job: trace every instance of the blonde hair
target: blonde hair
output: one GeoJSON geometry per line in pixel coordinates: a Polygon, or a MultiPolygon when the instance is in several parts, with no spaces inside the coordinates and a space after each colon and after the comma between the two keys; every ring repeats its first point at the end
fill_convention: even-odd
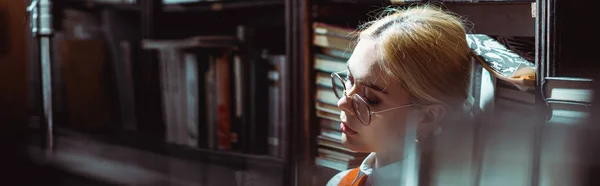
{"type": "Polygon", "coordinates": [[[402,9],[388,8],[380,18],[363,25],[358,39],[372,39],[378,43],[378,50],[380,58],[378,64],[384,73],[404,88],[415,102],[442,103],[454,108],[460,108],[468,96],[471,72],[470,50],[467,44],[465,28],[461,19],[453,14],[429,5],[421,5],[402,9]]]}

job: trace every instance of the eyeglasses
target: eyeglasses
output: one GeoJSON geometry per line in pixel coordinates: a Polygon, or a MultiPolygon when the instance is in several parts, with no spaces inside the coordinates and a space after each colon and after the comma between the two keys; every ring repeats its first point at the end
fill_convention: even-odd
{"type": "Polygon", "coordinates": [[[362,96],[354,93],[351,97],[347,95],[347,87],[352,88],[353,85],[351,83],[347,78],[345,79],[340,76],[339,73],[347,73],[347,71],[342,71],[340,72],[335,72],[331,74],[332,80],[332,85],[334,93],[338,99],[345,97],[352,100],[352,104],[355,114],[359,119],[363,125],[367,126],[370,125],[371,117],[372,115],[393,110],[397,109],[404,108],[416,105],[417,104],[409,104],[391,108],[378,111],[372,111],[369,105],[362,96]]]}

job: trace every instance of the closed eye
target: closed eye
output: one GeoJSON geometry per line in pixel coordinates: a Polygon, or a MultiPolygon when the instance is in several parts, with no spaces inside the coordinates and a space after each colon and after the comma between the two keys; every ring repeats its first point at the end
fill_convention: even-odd
{"type": "Polygon", "coordinates": [[[365,100],[369,105],[373,106],[377,105],[380,101],[380,99],[376,97],[376,96],[369,92],[372,90],[367,90],[367,88],[365,88],[363,93],[365,100]]]}

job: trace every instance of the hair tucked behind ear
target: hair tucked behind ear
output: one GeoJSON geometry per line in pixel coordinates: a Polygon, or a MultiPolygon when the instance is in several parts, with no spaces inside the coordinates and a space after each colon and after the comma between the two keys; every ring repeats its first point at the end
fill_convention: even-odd
{"type": "Polygon", "coordinates": [[[467,44],[465,28],[462,20],[453,14],[431,5],[420,5],[402,9],[388,8],[382,12],[381,17],[362,26],[359,39],[371,39],[380,44],[376,47],[381,57],[378,64],[387,76],[404,88],[415,102],[430,103],[443,103],[453,108],[460,109],[468,96],[471,71],[470,50],[467,44]]]}

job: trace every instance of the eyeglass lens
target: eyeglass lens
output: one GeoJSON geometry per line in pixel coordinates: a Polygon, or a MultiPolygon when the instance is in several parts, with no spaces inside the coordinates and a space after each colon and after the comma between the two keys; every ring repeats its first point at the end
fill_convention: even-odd
{"type": "Polygon", "coordinates": [[[334,92],[337,98],[339,99],[343,97],[344,97],[344,92],[346,88],[345,85],[345,83],[340,75],[336,74],[332,77],[333,82],[332,84],[334,92]]]}
{"type": "Polygon", "coordinates": [[[355,94],[351,97],[353,97],[353,100],[352,100],[356,114],[359,119],[363,124],[368,126],[370,123],[370,119],[371,115],[370,114],[370,110],[367,103],[365,102],[363,98],[356,94],[355,94]]]}
{"type": "MultiPolygon", "coordinates": [[[[370,113],[369,115],[370,110],[367,103],[360,96],[356,94],[355,94],[351,96],[352,102],[353,107],[356,115],[359,119],[364,125],[369,125],[370,123],[370,113]]],[[[350,86],[346,81],[345,83],[341,76],[339,75],[334,73],[334,75],[332,75],[332,82],[333,90],[337,98],[340,99],[345,96],[344,95],[344,91],[348,88],[350,88],[346,86],[350,86]]]]}

